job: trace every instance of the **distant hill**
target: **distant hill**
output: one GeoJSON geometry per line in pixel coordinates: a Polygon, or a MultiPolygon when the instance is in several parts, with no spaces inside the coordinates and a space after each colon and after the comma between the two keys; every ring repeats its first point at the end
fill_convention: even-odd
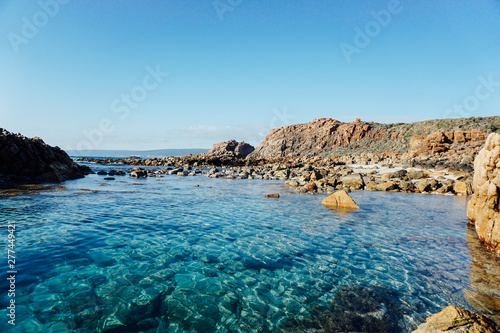
{"type": "Polygon", "coordinates": [[[493,132],[500,133],[500,116],[478,117],[454,119],[440,119],[409,123],[385,124],[357,120],[351,123],[343,123],[330,118],[317,119],[312,122],[273,129],[259,146],[255,150],[249,157],[267,157],[265,158],[292,156],[322,156],[326,157],[336,155],[358,155],[362,153],[381,153],[386,152],[407,153],[410,147],[410,139],[415,136],[420,135],[424,136],[441,130],[448,131],[455,131],[460,130],[464,131],[477,130],[487,134],[493,132]]]}
{"type": "Polygon", "coordinates": [[[172,149],[150,150],[146,151],[126,150],[99,150],[83,151],[71,150],[65,151],[72,157],[107,158],[123,158],[131,156],[136,156],[142,158],[168,157],[169,156],[181,157],[190,154],[194,154],[207,153],[209,149],[203,149],[172,149]]]}

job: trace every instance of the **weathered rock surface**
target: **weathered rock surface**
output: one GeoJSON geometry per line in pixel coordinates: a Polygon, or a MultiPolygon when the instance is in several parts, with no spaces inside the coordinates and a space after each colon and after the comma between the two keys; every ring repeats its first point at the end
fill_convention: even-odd
{"type": "Polygon", "coordinates": [[[484,143],[485,133],[497,132],[500,127],[500,117],[486,117],[480,118],[445,119],[418,122],[409,124],[382,124],[358,120],[351,123],[343,123],[330,118],[321,118],[309,123],[294,125],[273,129],[265,139],[249,157],[253,158],[260,157],[272,158],[281,157],[352,155],[360,155],[364,153],[379,153],[389,152],[401,154],[409,153],[414,155],[409,158],[414,158],[420,154],[434,154],[451,152],[460,154],[460,158],[457,163],[461,162],[469,150],[478,148],[484,143]]]}
{"type": "Polygon", "coordinates": [[[453,306],[450,305],[438,313],[428,318],[427,319],[426,323],[421,324],[413,333],[436,333],[440,332],[459,333],[498,333],[499,329],[494,322],[483,316],[477,314],[471,311],[465,310],[459,307],[453,306]]]}
{"type": "Polygon", "coordinates": [[[326,198],[322,201],[322,204],[330,208],[339,209],[352,210],[359,209],[359,207],[353,199],[348,195],[346,191],[342,190],[337,192],[336,192],[326,198]]]}
{"type": "Polygon", "coordinates": [[[443,152],[454,148],[453,146],[465,145],[471,147],[478,147],[483,145],[485,141],[485,135],[481,132],[476,130],[466,131],[459,130],[455,131],[445,131],[441,130],[430,134],[424,138],[422,135],[412,137],[410,140],[410,150],[412,151],[443,152]]]}
{"type": "Polygon", "coordinates": [[[0,129],[0,177],[5,181],[22,182],[39,181],[60,182],[71,179],[81,178],[92,171],[87,167],[78,165],[70,158],[68,154],[58,147],[52,147],[48,145],[41,139],[37,137],[33,138],[28,138],[20,134],[11,133],[4,129],[0,129]]]}
{"type": "Polygon", "coordinates": [[[288,156],[303,156],[312,154],[341,147],[345,147],[351,143],[358,141],[366,137],[373,139],[381,139],[386,131],[376,131],[367,123],[355,122],[346,124],[330,118],[317,119],[310,123],[293,125],[272,130],[262,143],[258,146],[251,156],[279,157],[288,156]]]}
{"type": "Polygon", "coordinates": [[[487,139],[485,147],[480,151],[475,160],[474,165],[473,195],[468,205],[467,213],[470,222],[474,224],[479,238],[489,247],[500,255],[500,209],[499,205],[500,189],[500,134],[491,134],[487,139]]]}
{"type": "Polygon", "coordinates": [[[230,152],[234,153],[238,157],[245,158],[256,149],[251,145],[242,141],[243,142],[238,142],[234,139],[229,141],[214,144],[212,148],[207,154],[222,154],[230,152]]]}

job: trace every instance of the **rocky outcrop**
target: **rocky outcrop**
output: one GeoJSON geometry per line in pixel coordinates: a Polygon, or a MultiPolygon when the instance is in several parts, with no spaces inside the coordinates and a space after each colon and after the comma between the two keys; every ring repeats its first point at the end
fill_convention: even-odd
{"type": "Polygon", "coordinates": [[[247,157],[251,153],[256,149],[253,146],[243,141],[238,143],[235,139],[228,141],[214,144],[212,148],[207,154],[224,154],[230,152],[235,154],[235,156],[243,158],[247,157]]]}
{"type": "Polygon", "coordinates": [[[500,209],[499,205],[500,189],[500,134],[491,134],[486,141],[485,147],[480,151],[475,160],[474,164],[473,195],[468,205],[467,213],[470,222],[474,224],[478,235],[480,239],[484,244],[500,254],[500,209]]]}
{"type": "Polygon", "coordinates": [[[92,171],[87,167],[81,166],[75,163],[69,156],[69,155],[58,147],[52,147],[48,145],[41,139],[37,137],[33,138],[28,138],[20,134],[15,134],[0,128],[0,182],[23,182],[40,181],[59,182],[71,179],[81,178],[92,171]]]}
{"type": "Polygon", "coordinates": [[[487,318],[470,311],[454,306],[448,306],[440,312],[428,318],[427,319],[426,323],[421,324],[413,333],[436,333],[440,332],[459,333],[499,333],[499,327],[493,322],[487,318]]]}
{"type": "Polygon", "coordinates": [[[273,129],[261,144],[250,154],[251,158],[263,157],[267,158],[290,157],[352,155],[359,155],[369,153],[380,153],[389,152],[401,154],[414,154],[410,158],[426,153],[436,154],[450,151],[456,151],[463,155],[469,150],[477,148],[484,144],[485,133],[500,131],[500,117],[489,117],[487,118],[473,118],[432,120],[408,124],[382,124],[371,122],[365,122],[358,119],[351,123],[343,123],[330,118],[317,119],[312,122],[273,129]]]}
{"type": "Polygon", "coordinates": [[[410,153],[419,154],[431,154],[460,149],[464,146],[471,148],[481,147],[485,142],[485,135],[481,132],[476,130],[466,131],[456,130],[458,131],[449,131],[449,132],[441,130],[430,134],[425,137],[421,135],[413,136],[410,140],[410,153]]]}
{"type": "Polygon", "coordinates": [[[347,210],[355,210],[360,208],[353,199],[348,195],[346,191],[342,190],[337,192],[336,192],[331,195],[323,200],[322,203],[325,206],[329,208],[347,210]]]}
{"type": "Polygon", "coordinates": [[[342,123],[336,120],[329,118],[317,119],[310,123],[295,125],[273,129],[265,139],[250,156],[283,157],[287,157],[313,155],[328,150],[333,150],[340,147],[345,147],[352,143],[356,142],[368,137],[375,140],[380,140],[386,132],[385,130],[374,130],[369,123],[363,123],[359,121],[351,123],[342,123]]]}

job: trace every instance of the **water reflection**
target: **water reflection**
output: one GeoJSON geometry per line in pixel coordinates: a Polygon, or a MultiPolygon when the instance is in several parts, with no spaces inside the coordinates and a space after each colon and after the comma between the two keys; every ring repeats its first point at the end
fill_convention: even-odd
{"type": "Polygon", "coordinates": [[[493,320],[500,325],[500,258],[496,256],[493,252],[485,248],[480,242],[475,231],[473,226],[469,226],[467,230],[467,239],[470,251],[472,262],[470,274],[471,286],[474,291],[466,290],[464,296],[477,311],[493,320]]]}

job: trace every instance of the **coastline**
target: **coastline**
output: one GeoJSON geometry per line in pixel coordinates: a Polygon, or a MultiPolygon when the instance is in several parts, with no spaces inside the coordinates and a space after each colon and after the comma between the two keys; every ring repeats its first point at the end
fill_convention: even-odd
{"type": "MultiPolygon", "coordinates": [[[[168,175],[188,176],[201,175],[212,178],[281,180],[298,192],[315,194],[324,193],[332,193],[336,190],[344,190],[348,191],[361,190],[391,192],[419,193],[449,195],[459,195],[466,196],[471,194],[473,174],[469,172],[456,169],[452,167],[427,168],[423,165],[397,163],[393,163],[394,158],[382,159],[382,163],[370,163],[360,161],[355,157],[343,157],[339,159],[289,159],[255,160],[238,158],[228,154],[222,155],[213,155],[203,154],[185,156],[181,158],[175,157],[148,159],[112,159],[78,158],[74,161],[91,163],[96,165],[103,164],[129,165],[141,169],[141,167],[154,167],[158,170],[150,171],[144,170],[144,176],[153,177],[161,177],[168,175]],[[344,164],[349,158],[353,162],[360,162],[363,164],[344,164]]],[[[464,166],[467,170],[469,165],[464,166]]]]}

